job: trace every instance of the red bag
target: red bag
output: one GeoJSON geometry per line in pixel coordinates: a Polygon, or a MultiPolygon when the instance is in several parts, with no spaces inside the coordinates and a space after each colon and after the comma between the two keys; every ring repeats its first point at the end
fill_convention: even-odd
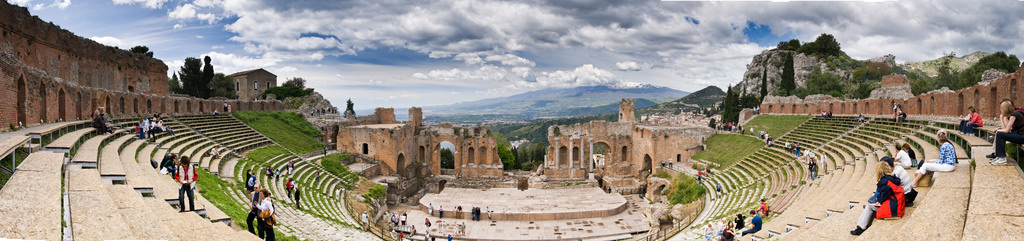
{"type": "Polygon", "coordinates": [[[902,187],[890,181],[886,184],[892,189],[893,195],[886,198],[881,204],[876,213],[876,218],[881,219],[893,217],[902,217],[904,214],[905,206],[905,202],[904,191],[902,187]]]}

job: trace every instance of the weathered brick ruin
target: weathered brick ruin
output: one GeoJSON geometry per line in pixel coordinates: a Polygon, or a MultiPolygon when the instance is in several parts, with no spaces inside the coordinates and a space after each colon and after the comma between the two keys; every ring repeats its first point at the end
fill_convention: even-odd
{"type": "Polygon", "coordinates": [[[360,155],[380,161],[382,175],[410,178],[420,175],[451,175],[468,178],[501,178],[503,174],[503,166],[497,154],[497,142],[487,127],[478,127],[464,128],[454,127],[450,124],[443,124],[439,126],[422,126],[422,110],[418,107],[411,107],[409,111],[409,122],[397,122],[392,108],[377,108],[374,114],[340,122],[335,139],[339,151],[360,155]],[[442,142],[449,142],[455,146],[455,166],[453,170],[442,170],[440,160],[440,151],[442,142]]]}
{"type": "Polygon", "coordinates": [[[581,124],[554,126],[548,128],[548,139],[551,144],[548,149],[547,159],[542,167],[544,175],[549,179],[584,180],[592,172],[599,185],[606,190],[627,194],[642,193],[656,188],[646,188],[654,183],[649,180],[651,174],[658,171],[662,162],[669,163],[687,159],[699,151],[703,142],[715,132],[706,126],[658,126],[641,124],[633,121],[634,108],[632,99],[624,99],[620,104],[619,122],[595,121],[581,124]],[[603,162],[595,161],[594,155],[601,152],[604,158],[603,162]]]}
{"type": "Polygon", "coordinates": [[[225,103],[233,104],[233,110],[280,110],[285,107],[278,101],[256,101],[210,100],[168,95],[167,66],[160,60],[97,43],[31,15],[26,8],[5,3],[0,3],[0,70],[0,129],[6,129],[13,124],[29,126],[60,121],[88,118],[90,112],[98,107],[106,107],[107,111],[114,115],[144,113],[184,113],[209,112],[225,103]]]}
{"type": "Polygon", "coordinates": [[[762,113],[793,114],[818,114],[825,111],[830,111],[834,114],[855,115],[859,114],[872,115],[892,115],[893,101],[900,103],[903,111],[912,116],[919,115],[957,117],[967,114],[967,107],[974,106],[984,118],[990,118],[998,116],[998,103],[1004,99],[1010,99],[1018,106],[1024,102],[1019,83],[1024,75],[1024,66],[1013,73],[1000,76],[987,73],[983,81],[971,87],[956,91],[952,91],[945,88],[914,96],[909,93],[910,89],[905,76],[894,74],[883,77],[882,88],[872,93],[871,98],[859,100],[844,100],[832,97],[811,96],[801,99],[794,97],[782,97],[770,96],[765,98],[760,107],[762,113]],[[904,93],[894,93],[904,89],[904,93]]]}

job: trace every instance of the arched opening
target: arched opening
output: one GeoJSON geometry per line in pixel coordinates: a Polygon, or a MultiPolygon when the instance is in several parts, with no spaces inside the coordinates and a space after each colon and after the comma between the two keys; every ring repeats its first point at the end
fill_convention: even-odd
{"type": "Polygon", "coordinates": [[[930,105],[930,109],[929,111],[931,115],[935,115],[935,97],[931,95],[929,105],[930,105]]]}
{"type": "Polygon", "coordinates": [[[923,107],[924,105],[921,104],[921,98],[918,98],[918,115],[922,115],[925,114],[923,107]]]}
{"type": "MultiPolygon", "coordinates": [[[[1016,79],[1011,79],[1010,85],[1009,89],[1010,87],[1010,98],[1019,98],[1017,89],[1018,89],[1018,84],[1016,79]]],[[[1018,103],[1022,101],[1018,99],[1019,100],[1014,100],[1014,103],[1018,103]]]]}
{"type": "Polygon", "coordinates": [[[672,161],[675,162],[681,162],[681,154],[677,154],[676,158],[672,161]]]}
{"type": "MultiPolygon", "coordinates": [[[[444,141],[439,144],[437,148],[440,153],[440,165],[441,169],[454,169],[456,165],[455,162],[455,146],[452,142],[444,141]]],[[[442,174],[445,172],[442,170],[442,174]]]]}
{"type": "Polygon", "coordinates": [[[619,163],[628,163],[628,151],[627,146],[623,146],[621,149],[620,155],[621,155],[620,160],[621,162],[619,163]]]}
{"type": "Polygon", "coordinates": [[[572,163],[570,166],[576,165],[577,166],[581,166],[580,157],[580,152],[579,147],[573,147],[572,149],[572,153],[571,157],[572,163]]]}
{"type": "Polygon", "coordinates": [[[368,155],[369,153],[368,143],[363,143],[362,146],[362,154],[364,155],[368,155]]]}
{"type": "Polygon", "coordinates": [[[46,122],[47,118],[47,96],[46,89],[45,85],[40,85],[39,94],[40,101],[39,104],[39,117],[40,121],[45,122],[46,122]]]}
{"type": "Polygon", "coordinates": [[[603,167],[608,159],[611,158],[612,149],[607,143],[603,142],[597,142],[593,144],[593,156],[589,157],[591,167],[595,168],[595,169],[599,167],[603,167]]]}
{"type": "Polygon", "coordinates": [[[133,114],[138,114],[139,112],[139,103],[138,98],[134,98],[133,101],[133,114]]]}
{"type": "Polygon", "coordinates": [[[147,98],[146,104],[147,108],[146,106],[146,112],[148,113],[152,113],[152,101],[148,99],[147,98]]]}
{"type": "Polygon", "coordinates": [[[468,160],[464,163],[462,164],[476,164],[476,162],[475,151],[473,147],[469,147],[467,150],[467,156],[468,160]]]}
{"type": "Polygon", "coordinates": [[[769,105],[768,108],[768,113],[773,113],[773,107],[774,107],[773,105],[769,105]]]}
{"type": "Polygon", "coordinates": [[[828,113],[829,112],[831,113],[834,112],[833,107],[833,103],[829,103],[828,113]]]}
{"type": "Polygon", "coordinates": [[[475,164],[478,165],[485,165],[488,159],[488,149],[485,147],[481,147],[483,148],[479,148],[479,156],[476,160],[475,164]]]}
{"type": "Polygon", "coordinates": [[[124,114],[126,113],[125,102],[124,97],[119,97],[119,113],[117,114],[124,114]]]}
{"type": "Polygon", "coordinates": [[[75,107],[76,119],[81,119],[83,116],[83,112],[82,107],[88,101],[83,98],[80,90],[75,92],[75,96],[72,102],[74,103],[75,107]],[[75,101],[74,100],[77,100],[77,102],[75,101]]]}
{"type": "Polygon", "coordinates": [[[558,160],[557,164],[558,166],[567,165],[568,155],[569,155],[568,150],[568,148],[564,146],[560,146],[562,147],[559,147],[558,156],[558,160]]]}
{"type": "MultiPolygon", "coordinates": [[[[990,98],[989,96],[990,102],[990,110],[991,116],[998,116],[998,107],[1000,99],[998,97],[997,88],[993,86],[990,90],[990,98]]],[[[980,108],[980,106],[977,107],[980,108]]]]}
{"type": "Polygon", "coordinates": [[[964,96],[962,92],[958,94],[958,97],[957,106],[956,113],[960,114],[963,113],[964,113],[964,96]]]}
{"type": "Polygon", "coordinates": [[[27,124],[27,115],[26,110],[27,100],[26,102],[27,94],[27,89],[26,82],[24,77],[19,77],[17,84],[17,104],[16,102],[17,110],[17,119],[19,123],[24,125],[27,124]]]}
{"type": "Polygon", "coordinates": [[[64,89],[59,89],[58,94],[58,118],[61,120],[68,120],[68,116],[66,114],[66,94],[64,89]]]}
{"type": "Polygon", "coordinates": [[[185,102],[186,106],[186,112],[189,113],[193,113],[192,110],[192,103],[190,102],[185,102]]]}
{"type": "Polygon", "coordinates": [[[206,106],[205,102],[200,102],[199,105],[199,111],[200,113],[204,113],[206,112],[205,110],[205,106],[206,106]]]}
{"type": "MultiPolygon", "coordinates": [[[[975,88],[973,95],[973,106],[979,110],[981,109],[980,103],[980,93],[979,89],[975,88]]],[[[994,98],[995,96],[996,95],[991,96],[994,98]]],[[[963,112],[959,113],[957,114],[962,114],[963,112]]]]}
{"type": "MultiPolygon", "coordinates": [[[[104,111],[106,112],[110,112],[111,110],[111,108],[113,108],[111,100],[109,95],[105,97],[105,102],[104,111]]],[[[109,113],[108,114],[109,116],[109,113]]]]}
{"type": "Polygon", "coordinates": [[[176,99],[173,103],[174,114],[175,113],[180,113],[179,108],[179,103],[176,99]]]}
{"type": "Polygon", "coordinates": [[[649,154],[645,154],[643,164],[642,162],[642,167],[640,170],[639,176],[644,180],[652,173],[653,161],[649,154]]]}
{"type": "Polygon", "coordinates": [[[398,176],[401,177],[405,177],[406,171],[405,173],[406,162],[404,154],[399,153],[396,163],[396,171],[398,176]]]}
{"type": "Polygon", "coordinates": [[[808,113],[810,109],[810,108],[809,104],[805,104],[804,106],[803,113],[808,113]]]}
{"type": "Polygon", "coordinates": [[[440,180],[438,183],[438,193],[442,192],[446,185],[447,184],[447,180],[440,180]]]}
{"type": "MultiPolygon", "coordinates": [[[[865,103],[864,107],[865,111],[870,113],[872,109],[871,108],[871,103],[869,102],[865,102],[865,103]]],[[[883,112],[882,114],[884,114],[883,112]]]]}
{"type": "Polygon", "coordinates": [[[420,145],[422,146],[419,146],[419,151],[417,156],[417,160],[414,161],[425,162],[425,154],[426,150],[424,146],[420,145]]]}
{"type": "Polygon", "coordinates": [[[797,113],[797,106],[796,104],[792,104],[791,108],[791,112],[793,113],[797,113]]]}
{"type": "Polygon", "coordinates": [[[854,115],[855,114],[860,114],[860,112],[858,110],[858,103],[853,103],[853,107],[852,107],[854,115]]]}

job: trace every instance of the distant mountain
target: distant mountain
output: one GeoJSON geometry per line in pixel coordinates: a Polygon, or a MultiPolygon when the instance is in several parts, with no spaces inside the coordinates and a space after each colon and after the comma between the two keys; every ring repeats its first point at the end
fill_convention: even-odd
{"type": "Polygon", "coordinates": [[[613,113],[617,111],[619,101],[623,98],[636,98],[637,109],[644,108],[685,96],[690,93],[669,88],[650,85],[638,85],[629,87],[613,86],[587,86],[571,88],[562,88],[538,90],[506,97],[493,98],[442,106],[429,106],[423,108],[425,117],[435,121],[465,120],[469,116],[488,116],[488,118],[504,118],[514,120],[527,120],[539,118],[554,118],[593,115],[604,113],[613,113]]]}
{"type": "MultiPolygon", "coordinates": [[[[908,61],[899,66],[908,71],[919,71],[927,76],[934,77],[938,75],[938,67],[941,65],[943,57],[940,57],[935,59],[917,62],[908,61]]],[[[973,53],[959,57],[952,58],[950,62],[950,66],[957,71],[961,71],[969,67],[984,57],[993,54],[986,52],[978,51],[973,53]]]]}
{"type": "Polygon", "coordinates": [[[692,93],[677,100],[663,103],[646,108],[637,107],[638,113],[642,115],[657,113],[667,113],[676,114],[689,111],[695,111],[699,108],[705,108],[710,107],[715,103],[723,100],[726,94],[723,90],[715,86],[708,86],[708,87],[692,93]]]}

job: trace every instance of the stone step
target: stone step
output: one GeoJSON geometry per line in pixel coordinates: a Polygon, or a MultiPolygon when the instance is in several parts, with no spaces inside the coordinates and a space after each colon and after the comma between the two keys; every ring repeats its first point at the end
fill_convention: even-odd
{"type": "Polygon", "coordinates": [[[61,168],[65,154],[46,151],[31,153],[22,163],[16,172],[10,178],[0,191],[0,218],[7,221],[5,225],[0,225],[0,237],[19,239],[48,240],[61,240],[61,212],[62,198],[61,168]]]}

